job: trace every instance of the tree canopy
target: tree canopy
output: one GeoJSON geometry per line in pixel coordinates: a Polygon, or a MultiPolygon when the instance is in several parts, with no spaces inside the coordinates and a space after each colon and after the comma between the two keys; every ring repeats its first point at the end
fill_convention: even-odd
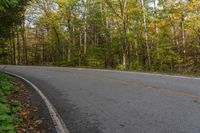
{"type": "Polygon", "coordinates": [[[3,41],[5,47],[0,51],[7,55],[4,59],[4,63],[24,64],[39,65],[37,64],[48,65],[77,66],[85,66],[103,68],[128,69],[133,70],[169,71],[192,72],[200,71],[200,0],[194,0],[187,1],[181,0],[176,1],[148,0],[32,0],[27,6],[27,1],[23,0],[4,0],[0,2],[1,20],[0,25],[1,38],[5,39],[12,36],[12,47],[9,41],[3,41]]]}
{"type": "Polygon", "coordinates": [[[0,54],[0,58],[3,59],[3,62],[6,62],[6,57],[10,54],[9,52],[13,50],[15,46],[14,42],[11,50],[9,46],[8,43],[8,42],[12,40],[14,41],[15,36],[14,34],[15,32],[18,28],[24,21],[25,19],[24,15],[25,11],[25,6],[27,5],[28,1],[26,0],[3,0],[1,1],[0,2],[0,39],[0,44],[2,49],[1,50],[0,54]]]}

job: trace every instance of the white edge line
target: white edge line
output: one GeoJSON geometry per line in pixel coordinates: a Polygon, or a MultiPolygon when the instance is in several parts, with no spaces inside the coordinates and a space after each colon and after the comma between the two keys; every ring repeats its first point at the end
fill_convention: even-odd
{"type": "Polygon", "coordinates": [[[64,122],[60,116],[57,112],[53,105],[50,102],[46,96],[42,93],[38,87],[28,80],[16,74],[10,72],[4,71],[4,73],[6,73],[10,75],[14,76],[23,80],[33,87],[38,93],[44,101],[47,107],[52,119],[54,123],[54,125],[56,129],[57,133],[69,133],[69,130],[67,129],[65,124],[64,123],[64,122]]]}

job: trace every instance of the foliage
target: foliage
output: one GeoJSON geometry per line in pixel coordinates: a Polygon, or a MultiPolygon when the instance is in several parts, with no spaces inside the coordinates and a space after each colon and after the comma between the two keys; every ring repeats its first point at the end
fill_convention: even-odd
{"type": "Polygon", "coordinates": [[[18,0],[1,0],[0,3],[0,11],[5,11],[5,10],[7,7],[16,5],[18,2],[18,0]]]}
{"type": "Polygon", "coordinates": [[[9,56],[4,63],[20,64],[43,65],[81,66],[119,69],[153,71],[174,71],[184,72],[200,70],[200,49],[199,45],[200,39],[200,0],[182,1],[159,1],[155,0],[151,1],[147,0],[91,0],[34,0],[27,6],[16,4],[14,9],[21,9],[14,17],[8,15],[14,11],[7,11],[8,18],[2,20],[11,21],[8,27],[0,23],[0,30],[2,38],[2,51],[4,50],[2,57],[9,56]],[[10,29],[13,29],[13,24],[18,27],[14,32],[12,40],[17,41],[11,45],[8,39],[11,35],[10,29]],[[21,15],[25,15],[26,23],[19,27],[24,19],[21,15]],[[24,14],[23,10],[26,6],[27,11],[24,14]],[[19,31],[21,35],[16,36],[19,31]],[[17,59],[13,58],[17,55],[17,59]]]}
{"type": "Polygon", "coordinates": [[[0,132],[4,132],[15,133],[15,125],[17,121],[17,119],[15,117],[15,113],[19,112],[21,104],[17,101],[15,100],[11,101],[11,105],[7,99],[7,97],[10,93],[10,92],[14,90],[14,86],[12,82],[10,77],[4,74],[0,73],[0,132]]]}
{"type": "MultiPolygon", "coordinates": [[[[1,0],[0,3],[0,42],[1,47],[0,50],[0,60],[4,60],[3,61],[3,63],[12,62],[13,64],[15,57],[16,56],[10,56],[11,51],[12,52],[15,52],[15,40],[13,39],[15,35],[14,31],[16,30],[19,31],[19,28],[24,21],[25,17],[24,15],[25,9],[26,4],[27,6],[28,0],[1,0]]],[[[0,62],[1,64],[1,61],[0,62]]]]}

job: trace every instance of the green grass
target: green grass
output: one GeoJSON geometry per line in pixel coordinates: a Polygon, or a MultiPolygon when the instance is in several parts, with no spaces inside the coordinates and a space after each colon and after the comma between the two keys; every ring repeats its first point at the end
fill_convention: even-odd
{"type": "Polygon", "coordinates": [[[16,115],[16,113],[20,111],[20,108],[21,104],[16,100],[8,101],[8,96],[11,92],[15,90],[16,88],[12,82],[11,77],[5,74],[1,73],[0,74],[0,133],[14,133],[16,132],[15,125],[19,122],[18,118],[19,119],[16,115]]]}

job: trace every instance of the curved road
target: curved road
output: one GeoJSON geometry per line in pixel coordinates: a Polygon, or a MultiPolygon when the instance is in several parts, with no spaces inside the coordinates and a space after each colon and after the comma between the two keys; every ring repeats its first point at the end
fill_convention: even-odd
{"type": "Polygon", "coordinates": [[[111,71],[101,70],[52,67],[10,66],[0,66],[0,70],[5,71],[12,72],[26,78],[39,87],[41,90],[49,99],[59,113],[71,133],[200,133],[200,78],[187,77],[153,74],[130,72],[111,71]]]}

